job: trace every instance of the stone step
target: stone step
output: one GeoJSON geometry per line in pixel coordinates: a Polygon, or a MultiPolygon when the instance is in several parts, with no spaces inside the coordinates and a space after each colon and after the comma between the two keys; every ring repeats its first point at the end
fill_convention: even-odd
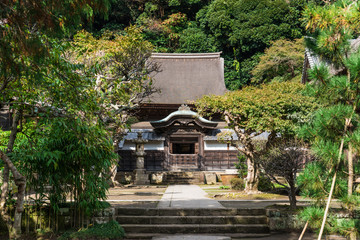
{"type": "Polygon", "coordinates": [[[167,175],[166,180],[199,180],[193,177],[179,176],[168,176],[167,175]]]}
{"type": "Polygon", "coordinates": [[[123,224],[267,224],[267,216],[119,216],[115,218],[117,222],[122,225],[123,224]]]}
{"type": "Polygon", "coordinates": [[[179,184],[177,185],[181,185],[181,182],[203,182],[203,180],[193,179],[189,179],[191,178],[187,179],[182,178],[180,179],[165,179],[166,184],[167,183],[171,182],[175,182],[179,184]]]}
{"type": "Polygon", "coordinates": [[[179,181],[176,180],[172,181],[164,181],[164,183],[166,183],[168,185],[187,185],[191,184],[189,185],[196,184],[203,184],[203,182],[191,180],[187,181],[179,181]]]}
{"type": "MultiPolygon", "coordinates": [[[[224,233],[216,234],[214,233],[210,235],[213,236],[223,236],[230,237],[235,239],[252,238],[257,239],[270,236],[270,234],[268,233],[260,234],[262,233],[228,233],[222,234],[224,233]]],[[[174,236],[172,235],[167,234],[151,233],[152,234],[146,233],[127,233],[125,239],[129,240],[134,239],[152,239],[153,237],[157,238],[174,236]]],[[[179,234],[173,235],[177,237],[182,236],[179,234]]],[[[196,234],[201,237],[205,235],[202,234],[196,234]]],[[[194,240],[200,238],[195,238],[197,237],[195,236],[194,240]]],[[[208,236],[210,234],[204,234],[208,236]]]]}
{"type": "Polygon", "coordinates": [[[164,175],[163,179],[163,183],[168,184],[203,184],[205,180],[204,173],[194,171],[196,172],[169,172],[164,175]]]}
{"type": "Polygon", "coordinates": [[[270,233],[269,226],[266,224],[213,224],[149,224],[145,225],[139,224],[121,224],[126,233],[151,233],[174,234],[180,234],[203,233],[209,234],[216,233],[223,233],[221,234],[230,233],[270,233]]]}
{"type": "Polygon", "coordinates": [[[120,207],[116,209],[116,216],[122,216],[126,215],[133,216],[257,216],[266,215],[266,209],[249,209],[245,208],[241,209],[231,208],[215,208],[187,209],[169,208],[171,209],[163,208],[164,209],[158,208],[130,208],[132,207],[124,208],[120,207]]]}
{"type": "Polygon", "coordinates": [[[190,179],[201,178],[202,180],[203,176],[196,176],[180,175],[168,175],[167,174],[166,179],[190,179]]]}

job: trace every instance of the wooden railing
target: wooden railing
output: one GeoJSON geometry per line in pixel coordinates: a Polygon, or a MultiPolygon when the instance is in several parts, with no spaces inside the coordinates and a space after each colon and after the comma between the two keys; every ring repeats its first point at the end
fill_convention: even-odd
{"type": "Polygon", "coordinates": [[[198,154],[169,154],[169,166],[172,168],[187,168],[196,169],[199,167],[199,163],[198,162],[199,158],[198,154]]]}

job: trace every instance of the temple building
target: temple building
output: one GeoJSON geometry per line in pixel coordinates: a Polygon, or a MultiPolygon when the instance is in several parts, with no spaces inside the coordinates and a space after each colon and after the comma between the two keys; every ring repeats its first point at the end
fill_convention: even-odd
{"type": "Polygon", "coordinates": [[[235,169],[235,165],[238,161],[238,151],[228,144],[219,142],[216,135],[223,131],[227,131],[225,122],[221,121],[220,116],[213,116],[211,121],[198,115],[190,102],[210,94],[221,95],[227,92],[224,81],[224,60],[220,56],[220,52],[215,53],[183,54],[154,53],[150,59],[160,65],[161,71],[154,76],[154,87],[160,90],[152,95],[148,103],[142,105],[137,115],[139,122],[132,125],[131,129],[120,144],[119,149],[120,160],[118,170],[119,178],[141,171],[145,176],[149,176],[149,180],[155,181],[153,177],[172,172],[191,172],[196,175],[195,172],[223,172],[235,169]],[[143,155],[138,153],[139,137],[143,145],[143,155]],[[139,167],[139,158],[142,162],[139,167]]]}

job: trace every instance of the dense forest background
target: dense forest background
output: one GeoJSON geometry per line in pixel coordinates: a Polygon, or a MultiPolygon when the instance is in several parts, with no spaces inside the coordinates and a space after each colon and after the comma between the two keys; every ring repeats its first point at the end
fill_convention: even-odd
{"type": "Polygon", "coordinates": [[[126,27],[133,25],[142,30],[143,37],[154,45],[157,52],[193,53],[222,51],[222,56],[225,60],[225,82],[228,89],[233,90],[241,88],[246,85],[260,83],[274,80],[278,81],[289,80],[299,81],[301,74],[302,62],[304,53],[301,40],[294,41],[300,39],[306,34],[303,26],[301,13],[308,4],[324,4],[322,0],[182,0],[113,0],[111,4],[110,10],[107,16],[94,15],[94,21],[84,25],[86,29],[96,37],[123,34],[126,27]],[[269,46],[274,48],[266,50],[269,46]]]}

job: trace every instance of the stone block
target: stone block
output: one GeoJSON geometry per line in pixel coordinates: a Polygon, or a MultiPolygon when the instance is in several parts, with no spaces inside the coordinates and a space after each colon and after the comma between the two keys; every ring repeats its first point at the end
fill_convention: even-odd
{"type": "Polygon", "coordinates": [[[135,169],[134,172],[135,176],[134,183],[136,185],[145,185],[150,184],[149,178],[149,174],[146,173],[145,169],[135,169]]]}
{"type": "Polygon", "coordinates": [[[205,173],[205,180],[206,184],[210,184],[211,185],[216,184],[216,182],[217,178],[216,173],[208,172],[209,173],[205,173]]]}
{"type": "Polygon", "coordinates": [[[132,172],[118,172],[116,176],[116,179],[115,180],[122,184],[128,184],[133,182],[134,180],[134,173],[132,172]]]}
{"type": "Polygon", "coordinates": [[[152,173],[151,176],[151,184],[162,184],[163,182],[164,177],[164,173],[162,172],[158,173],[152,173]]]}

